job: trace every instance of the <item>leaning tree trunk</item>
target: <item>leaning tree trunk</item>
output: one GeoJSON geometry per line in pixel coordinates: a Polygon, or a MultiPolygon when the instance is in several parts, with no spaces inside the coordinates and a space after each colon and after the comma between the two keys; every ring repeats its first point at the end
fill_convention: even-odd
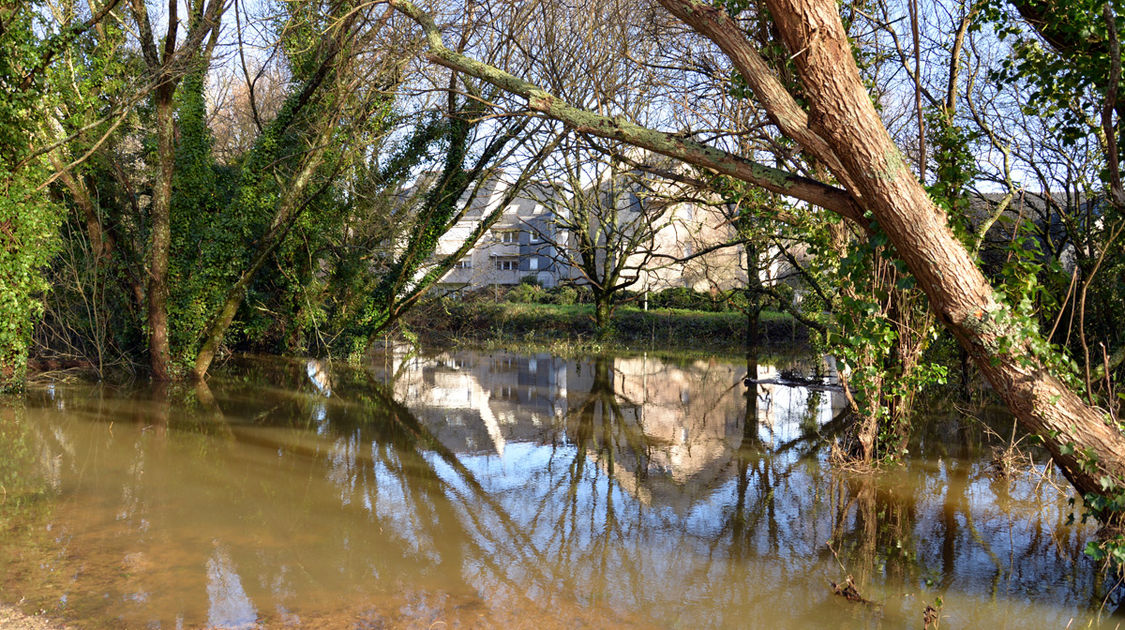
{"type": "Polygon", "coordinates": [[[243,270],[239,278],[228,291],[218,311],[211,319],[204,333],[203,342],[196,356],[191,376],[198,380],[204,379],[245,297],[252,282],[267,260],[285,239],[291,229],[308,206],[309,199],[302,199],[316,170],[322,164],[331,126],[326,124],[317,138],[316,149],[306,157],[297,174],[290,180],[267,231],[257,239],[258,245],[249,265],[243,270]]]}
{"type": "Polygon", "coordinates": [[[872,214],[931,301],[930,306],[980,368],[1026,430],[1040,436],[1065,475],[1083,493],[1106,494],[1101,478],[1108,475],[1114,486],[1125,481],[1125,436],[1107,422],[1105,415],[1089,407],[1042,363],[1007,307],[1000,304],[988,282],[948,226],[946,214],[933,203],[906,164],[881,121],[860,78],[835,2],[828,0],[766,0],[795,62],[809,98],[811,129],[827,141],[856,186],[861,205],[872,214]]]}

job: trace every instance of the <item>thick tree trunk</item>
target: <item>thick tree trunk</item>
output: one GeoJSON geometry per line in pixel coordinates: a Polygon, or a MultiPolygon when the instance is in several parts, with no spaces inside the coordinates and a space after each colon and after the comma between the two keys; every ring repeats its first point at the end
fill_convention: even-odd
{"type": "Polygon", "coordinates": [[[1125,482],[1125,436],[1100,413],[1086,405],[1036,357],[1007,308],[999,304],[990,285],[947,225],[947,215],[934,205],[905,162],[882,123],[862,83],[834,1],[827,0],[767,0],[801,76],[810,102],[810,127],[827,141],[856,184],[863,206],[870,211],[929,298],[933,310],[971,356],[1024,427],[1041,438],[1064,473],[1081,492],[1105,493],[1100,479],[1107,475],[1114,484],[1125,482]]]}
{"type": "Polygon", "coordinates": [[[595,293],[594,299],[595,303],[595,329],[597,339],[603,341],[607,339],[611,336],[612,329],[611,324],[612,306],[610,301],[612,297],[607,294],[595,293]]]}
{"type": "Polygon", "coordinates": [[[157,146],[158,177],[153,189],[150,217],[150,244],[148,266],[147,315],[150,361],[153,377],[158,382],[172,379],[167,303],[168,297],[167,273],[169,265],[171,225],[170,216],[173,177],[175,172],[174,94],[185,71],[193,64],[208,65],[218,38],[218,27],[225,2],[219,0],[188,2],[189,15],[187,36],[180,42],[178,34],[181,21],[178,15],[180,4],[177,0],[169,0],[165,17],[166,28],[162,50],[158,50],[145,0],[132,0],[131,5],[142,56],[155,86],[154,97],[157,146]]]}
{"type": "Polygon", "coordinates": [[[751,303],[746,312],[745,348],[756,352],[761,345],[760,322],[760,314],[761,310],[759,294],[753,294],[750,298],[751,303]]]}
{"type": "Polygon", "coordinates": [[[150,361],[153,378],[159,381],[171,380],[170,350],[168,326],[167,301],[168,296],[167,275],[169,263],[170,235],[170,209],[175,162],[173,103],[174,88],[166,83],[156,90],[157,159],[159,164],[159,178],[154,188],[151,208],[150,225],[149,277],[147,294],[148,302],[148,326],[150,361]]]}

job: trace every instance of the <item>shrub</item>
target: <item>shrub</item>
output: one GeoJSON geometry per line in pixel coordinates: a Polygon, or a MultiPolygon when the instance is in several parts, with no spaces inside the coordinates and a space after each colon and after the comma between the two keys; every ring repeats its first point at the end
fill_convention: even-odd
{"type": "Polygon", "coordinates": [[[517,285],[508,292],[505,297],[505,301],[516,303],[532,304],[543,303],[546,296],[545,290],[536,282],[528,282],[524,281],[517,285]]]}
{"type": "Polygon", "coordinates": [[[649,295],[649,306],[655,308],[662,308],[692,310],[714,312],[726,310],[726,305],[722,298],[714,298],[708,294],[685,287],[673,287],[649,295]]]}
{"type": "Polygon", "coordinates": [[[576,303],[578,299],[578,291],[572,287],[566,286],[558,286],[547,291],[544,297],[544,303],[559,305],[572,305],[576,303]]]}

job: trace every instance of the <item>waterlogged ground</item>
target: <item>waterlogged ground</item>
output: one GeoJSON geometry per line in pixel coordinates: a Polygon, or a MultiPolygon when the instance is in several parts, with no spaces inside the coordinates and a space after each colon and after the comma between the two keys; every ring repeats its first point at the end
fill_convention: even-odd
{"type": "MultiPolygon", "coordinates": [[[[0,600],[84,628],[396,628],[508,627],[513,628],[922,628],[923,608],[941,598],[941,628],[1116,627],[1119,595],[1081,552],[1093,528],[1067,525],[1067,496],[1039,476],[997,477],[982,424],[934,418],[913,450],[925,454],[878,476],[841,472],[825,462],[841,401],[839,394],[773,384],[745,388],[746,362],[668,362],[646,356],[575,361],[544,355],[463,352],[427,358],[383,357],[367,368],[334,371],[316,363],[240,359],[217,372],[206,388],[58,384],[33,389],[25,405],[0,409],[0,600]],[[829,586],[850,574],[867,603],[848,602],[829,586]]],[[[750,367],[762,379],[774,381],[779,365],[750,367]]],[[[1001,417],[989,421],[1006,436],[1011,425],[1001,417]]]]}

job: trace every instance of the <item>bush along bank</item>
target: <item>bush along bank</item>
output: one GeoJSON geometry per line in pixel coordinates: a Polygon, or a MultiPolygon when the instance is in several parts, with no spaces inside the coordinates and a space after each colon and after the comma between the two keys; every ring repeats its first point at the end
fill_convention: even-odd
{"type": "MultiPolygon", "coordinates": [[[[587,345],[596,338],[593,306],[589,304],[537,304],[447,299],[435,300],[411,315],[407,325],[426,341],[434,344],[473,343],[482,344],[519,342],[550,345],[562,342],[573,345],[587,345]]],[[[737,352],[745,347],[747,317],[739,311],[713,312],[676,309],[642,309],[621,305],[613,316],[613,335],[610,344],[629,349],[680,349],[737,352]]],[[[760,317],[763,345],[777,347],[804,345],[808,339],[808,330],[787,314],[765,311],[760,317]]]]}

